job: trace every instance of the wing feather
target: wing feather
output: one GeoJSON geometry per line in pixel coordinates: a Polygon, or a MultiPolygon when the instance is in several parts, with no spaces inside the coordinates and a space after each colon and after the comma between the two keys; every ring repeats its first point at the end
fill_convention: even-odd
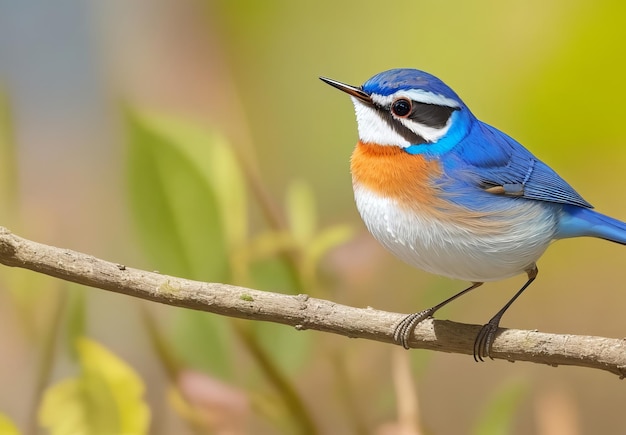
{"type": "Polygon", "coordinates": [[[458,169],[469,172],[478,183],[479,187],[490,193],[536,200],[574,205],[586,208],[594,208],[585,200],[564,180],[553,170],[537,158],[519,143],[504,133],[477,120],[476,125],[453,152],[458,153],[463,167],[458,169]]]}

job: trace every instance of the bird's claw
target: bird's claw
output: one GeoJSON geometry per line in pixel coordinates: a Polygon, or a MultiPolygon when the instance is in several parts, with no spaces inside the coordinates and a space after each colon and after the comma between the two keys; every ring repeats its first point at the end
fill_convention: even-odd
{"type": "Polygon", "coordinates": [[[415,329],[419,323],[428,318],[434,313],[433,309],[428,309],[419,312],[410,314],[403,318],[395,327],[393,337],[395,342],[401,345],[406,349],[410,349],[409,341],[415,329]]]}
{"type": "Polygon", "coordinates": [[[498,327],[498,322],[490,322],[484,325],[483,325],[476,337],[474,344],[473,353],[474,360],[477,362],[484,362],[484,357],[487,357],[493,360],[491,353],[491,349],[498,327]]]}

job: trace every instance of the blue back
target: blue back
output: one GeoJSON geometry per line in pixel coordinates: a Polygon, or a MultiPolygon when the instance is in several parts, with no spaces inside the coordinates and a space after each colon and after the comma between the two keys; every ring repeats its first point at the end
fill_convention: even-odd
{"type": "Polygon", "coordinates": [[[529,199],[574,205],[587,208],[593,207],[586,201],[564,180],[553,170],[516,141],[504,133],[491,126],[474,119],[473,124],[468,135],[455,146],[448,154],[440,156],[446,170],[468,172],[475,175],[480,186],[487,189],[496,186],[503,186],[506,195],[517,196],[529,199]]]}

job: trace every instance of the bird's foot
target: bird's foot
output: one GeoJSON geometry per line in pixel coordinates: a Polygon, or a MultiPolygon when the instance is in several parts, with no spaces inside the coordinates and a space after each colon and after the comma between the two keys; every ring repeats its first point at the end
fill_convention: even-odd
{"type": "Polygon", "coordinates": [[[487,357],[493,360],[491,353],[491,348],[497,331],[499,326],[499,319],[492,319],[487,324],[483,325],[476,337],[474,344],[473,352],[474,360],[477,362],[484,362],[484,358],[487,357]]]}
{"type": "Polygon", "coordinates": [[[424,320],[430,317],[434,314],[435,309],[431,308],[419,312],[410,314],[403,318],[395,327],[393,337],[395,342],[401,344],[405,349],[410,350],[409,341],[417,325],[424,320]]]}

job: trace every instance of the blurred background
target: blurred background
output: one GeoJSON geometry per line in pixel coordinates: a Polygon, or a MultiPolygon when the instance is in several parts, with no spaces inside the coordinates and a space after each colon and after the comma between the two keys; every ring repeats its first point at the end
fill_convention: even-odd
{"type": "MultiPolygon", "coordinates": [[[[350,99],[317,80],[320,75],[357,85],[384,69],[413,66],[437,75],[455,89],[479,118],[509,133],[555,169],[600,211],[626,221],[626,133],[622,120],[626,113],[626,4],[615,0],[498,2],[359,1],[339,2],[148,0],[93,2],[0,1],[0,192],[2,225],[31,240],[77,250],[126,265],[197,279],[231,282],[284,293],[308,293],[344,304],[408,313],[428,307],[467,285],[409,268],[381,249],[365,231],[353,204],[348,158],[358,137],[350,99]]],[[[0,273],[0,413],[23,433],[44,432],[55,425],[45,416],[71,406],[88,416],[109,415],[100,410],[85,411],[79,399],[55,402],[55,386],[67,379],[83,380],[90,371],[79,336],[103,346],[103,352],[123,364],[139,390],[136,433],[460,433],[569,434],[626,432],[624,383],[602,371],[499,361],[475,364],[470,357],[420,351],[402,352],[388,345],[221,318],[67,284],[31,273],[1,268],[0,273]]],[[[505,316],[501,326],[546,332],[625,337],[626,251],[623,246],[590,239],[559,241],[539,261],[540,278],[505,316]]],[[[437,317],[484,324],[524,282],[523,276],[485,286],[439,312],[437,317]]]]}

